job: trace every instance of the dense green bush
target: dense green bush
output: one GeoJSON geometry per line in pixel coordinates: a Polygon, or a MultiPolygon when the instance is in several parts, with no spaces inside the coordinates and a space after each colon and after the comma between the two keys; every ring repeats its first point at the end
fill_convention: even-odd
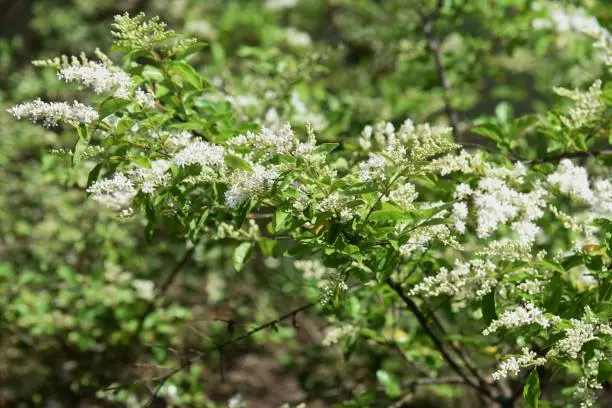
{"type": "Polygon", "coordinates": [[[0,402],[13,406],[281,406],[458,406],[590,406],[609,403],[611,340],[612,186],[610,176],[612,34],[606,29],[612,16],[603,2],[491,1],[372,1],[314,0],[127,2],[46,0],[16,5],[5,14],[0,52],[2,117],[0,245],[1,328],[0,402]],[[16,121],[8,115],[37,122],[41,127],[16,121]]]}

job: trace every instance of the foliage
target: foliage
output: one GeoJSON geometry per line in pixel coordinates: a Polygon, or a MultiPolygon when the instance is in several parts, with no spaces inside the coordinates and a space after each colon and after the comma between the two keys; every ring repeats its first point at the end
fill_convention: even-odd
{"type": "MultiPolygon", "coordinates": [[[[181,2],[163,11],[155,1],[138,5],[160,13],[198,39],[179,34],[156,17],[116,13],[112,27],[112,53],[89,47],[87,54],[55,57],[49,51],[79,50],[51,41],[35,64],[42,69],[42,79],[33,78],[29,67],[14,71],[4,82],[9,115],[43,124],[47,130],[1,117],[7,131],[2,141],[2,254],[0,290],[4,298],[0,323],[9,336],[2,340],[8,381],[0,396],[10,402],[141,406],[165,401],[176,406],[214,406],[221,400],[240,407],[242,396],[225,381],[225,369],[240,371],[240,346],[283,362],[279,377],[291,372],[300,389],[273,402],[352,406],[409,406],[478,396],[484,406],[515,406],[522,393],[524,406],[592,406],[610,378],[612,275],[612,186],[610,178],[611,35],[605,27],[610,18],[603,3],[584,2],[599,21],[577,6],[546,1],[421,1],[408,9],[402,1],[270,1],[262,2],[181,2]],[[303,328],[326,323],[329,327],[304,341],[303,328]]],[[[76,29],[74,18],[64,27],[53,16],[66,10],[58,6],[45,18],[36,6],[33,24],[40,31],[76,29]]],[[[5,43],[5,67],[18,66],[19,36],[5,43]]],[[[116,7],[107,2],[76,2],[89,17],[116,7]]],[[[83,25],[82,37],[95,36],[99,27],[83,25]]]]}

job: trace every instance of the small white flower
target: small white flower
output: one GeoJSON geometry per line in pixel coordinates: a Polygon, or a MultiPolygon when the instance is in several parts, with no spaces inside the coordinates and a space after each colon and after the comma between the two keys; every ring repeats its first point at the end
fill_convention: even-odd
{"type": "Polygon", "coordinates": [[[75,126],[81,123],[90,124],[99,118],[98,112],[91,107],[82,104],[76,101],[71,105],[65,102],[44,102],[40,99],[33,100],[35,101],[19,104],[7,111],[18,119],[24,117],[35,122],[42,120],[44,126],[50,127],[54,126],[63,121],[75,126]]]}
{"type": "Polygon", "coordinates": [[[60,69],[57,74],[58,78],[70,82],[79,82],[88,87],[92,88],[96,94],[100,94],[106,92],[113,92],[113,96],[124,99],[128,99],[130,89],[132,85],[132,78],[126,73],[117,67],[111,66],[107,66],[101,63],[89,62],[84,65],[69,65],[60,69]]]}
{"type": "Polygon", "coordinates": [[[136,195],[137,191],[131,179],[127,177],[124,173],[118,172],[111,178],[101,180],[97,181],[90,186],[86,191],[92,194],[92,198],[96,201],[110,209],[116,211],[129,210],[136,195]]]}
{"type": "Polygon", "coordinates": [[[354,333],[358,330],[356,327],[350,324],[343,324],[339,326],[333,326],[327,329],[323,338],[322,343],[323,346],[329,346],[335,344],[340,340],[346,336],[354,333]]]}
{"type": "Polygon", "coordinates": [[[232,208],[237,207],[248,199],[265,194],[273,185],[280,174],[273,168],[267,168],[257,164],[253,166],[253,172],[243,171],[235,172],[231,177],[229,190],[225,194],[225,200],[227,205],[232,208]]]}
{"type": "Polygon", "coordinates": [[[196,164],[200,165],[203,169],[208,168],[223,168],[226,166],[225,161],[225,151],[222,147],[201,141],[195,141],[190,143],[173,156],[173,163],[180,167],[196,164]]]}
{"type": "Polygon", "coordinates": [[[451,271],[446,268],[441,268],[436,276],[427,276],[411,290],[410,295],[438,296],[443,295],[457,296],[461,298],[474,299],[478,299],[490,292],[495,286],[497,282],[495,274],[496,266],[488,260],[475,259],[468,262],[457,262],[451,271]]]}
{"type": "Polygon", "coordinates": [[[460,183],[462,184],[457,185],[454,194],[454,198],[460,200],[461,200],[465,199],[473,194],[473,191],[469,184],[464,183],[460,183]]]}
{"type": "Polygon", "coordinates": [[[605,109],[605,105],[601,98],[602,92],[601,88],[602,84],[601,80],[596,80],[587,91],[583,92],[579,90],[571,90],[563,88],[553,88],[554,92],[561,96],[574,100],[575,106],[569,110],[569,116],[561,116],[561,122],[571,129],[579,128],[589,123],[597,118],[598,114],[605,109]]]}
{"type": "Polygon", "coordinates": [[[491,375],[494,382],[507,377],[519,375],[518,374],[521,368],[532,366],[540,366],[546,363],[546,358],[541,357],[537,357],[537,354],[527,348],[522,348],[522,355],[517,357],[511,357],[500,363],[498,370],[491,375]]]}
{"type": "Polygon", "coordinates": [[[501,328],[506,328],[510,329],[528,325],[538,325],[543,328],[547,328],[561,320],[558,316],[547,316],[544,311],[540,309],[531,303],[527,303],[526,305],[517,307],[513,310],[504,312],[499,318],[491,323],[488,328],[483,331],[483,335],[487,335],[495,332],[501,328]]]}
{"type": "Polygon", "coordinates": [[[147,91],[143,91],[142,89],[138,88],[135,92],[135,99],[136,101],[139,105],[148,107],[153,108],[155,107],[155,98],[153,94],[147,91]]]}
{"type": "Polygon", "coordinates": [[[589,185],[588,173],[587,173],[586,169],[580,166],[575,166],[570,159],[563,159],[559,164],[556,171],[548,176],[547,181],[552,185],[558,188],[563,193],[576,198],[587,203],[593,202],[594,198],[594,194],[589,185]]]}
{"type": "Polygon", "coordinates": [[[452,211],[451,219],[454,223],[454,226],[457,231],[462,234],[466,232],[465,231],[466,227],[465,222],[468,216],[468,208],[465,202],[458,202],[453,204],[452,211]]]}
{"type": "Polygon", "coordinates": [[[414,184],[407,182],[393,189],[388,195],[383,196],[382,201],[391,201],[396,204],[401,208],[407,211],[414,209],[414,202],[418,197],[418,193],[414,184]]]}
{"type": "Polygon", "coordinates": [[[447,225],[433,225],[431,226],[427,226],[415,229],[411,234],[408,242],[400,247],[399,250],[402,256],[409,258],[412,256],[413,252],[418,250],[425,251],[433,241],[441,241],[448,245],[454,246],[458,245],[447,225]]]}
{"type": "Polygon", "coordinates": [[[370,158],[366,161],[359,164],[360,172],[359,177],[360,181],[381,181],[385,179],[385,170],[387,164],[385,158],[380,155],[376,154],[370,154],[370,158]]]}
{"type": "Polygon", "coordinates": [[[139,297],[145,300],[152,301],[155,296],[154,286],[155,288],[154,282],[149,280],[135,279],[132,283],[135,289],[138,296],[139,297]]]}

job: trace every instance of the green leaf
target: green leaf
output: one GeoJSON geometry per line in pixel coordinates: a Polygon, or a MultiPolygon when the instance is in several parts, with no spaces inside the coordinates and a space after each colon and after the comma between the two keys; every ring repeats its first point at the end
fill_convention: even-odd
{"type": "Polygon", "coordinates": [[[605,321],[611,320],[612,316],[612,302],[603,302],[596,306],[596,313],[599,318],[605,321]]]}
{"type": "Polygon", "coordinates": [[[402,220],[410,219],[411,217],[410,215],[400,210],[379,210],[371,213],[370,218],[372,221],[377,222],[395,221],[402,220]]]}
{"type": "Polygon", "coordinates": [[[146,156],[142,155],[134,158],[134,163],[143,168],[151,168],[151,160],[146,156]]]}
{"type": "Polygon", "coordinates": [[[584,258],[582,254],[578,254],[565,258],[562,262],[562,266],[565,270],[569,270],[584,263],[584,258]]]}
{"type": "Polygon", "coordinates": [[[471,131],[475,133],[486,137],[492,140],[497,142],[501,142],[504,137],[504,133],[502,129],[498,126],[492,123],[484,123],[479,125],[472,128],[471,131]]]}
{"type": "Polygon", "coordinates": [[[499,119],[501,123],[505,123],[509,122],[512,116],[512,107],[509,103],[505,102],[501,102],[496,106],[495,111],[496,117],[499,119]]]}
{"type": "Polygon", "coordinates": [[[208,44],[204,42],[199,41],[189,46],[177,55],[176,58],[181,60],[185,60],[190,56],[195,53],[207,47],[209,45],[208,44]]]}
{"type": "Polygon", "coordinates": [[[131,102],[123,99],[112,98],[108,98],[102,103],[99,108],[99,118],[102,119],[121,110],[127,106],[131,102]]]}
{"type": "Polygon", "coordinates": [[[539,398],[541,394],[539,378],[536,368],[535,370],[534,368],[527,378],[526,382],[523,389],[523,396],[525,408],[538,408],[539,404],[539,398]]]}
{"type": "Polygon", "coordinates": [[[77,132],[80,138],[86,140],[86,141],[89,140],[89,136],[87,128],[85,124],[81,123],[82,124],[79,124],[77,128],[77,132]]]}
{"type": "Polygon", "coordinates": [[[272,221],[272,225],[274,232],[278,232],[282,230],[283,225],[289,214],[285,212],[280,210],[277,210],[274,214],[272,221]]]}
{"type": "Polygon", "coordinates": [[[233,257],[233,265],[236,271],[240,271],[248,261],[252,253],[253,246],[253,242],[243,242],[234,250],[233,257]]]}
{"type": "Polygon", "coordinates": [[[164,78],[163,72],[157,68],[149,65],[148,65],[146,66],[145,66],[142,72],[142,77],[147,80],[153,82],[163,82],[164,78]]]}
{"type": "Polygon", "coordinates": [[[211,46],[210,50],[215,64],[220,67],[224,67],[225,65],[226,58],[224,49],[222,45],[218,43],[213,43],[211,46]]]}
{"type": "Polygon", "coordinates": [[[103,167],[104,163],[98,163],[89,173],[87,182],[87,186],[91,186],[95,181],[97,181],[99,175],[103,167]]]}
{"type": "Polygon", "coordinates": [[[209,209],[205,209],[202,213],[200,213],[198,217],[194,219],[192,219],[189,225],[189,237],[192,241],[196,240],[205,223],[208,218],[209,213],[209,209]]]}
{"type": "Polygon", "coordinates": [[[355,335],[346,336],[343,342],[343,352],[344,360],[347,361],[349,360],[351,355],[352,355],[356,348],[357,342],[357,336],[355,335]]]}
{"type": "MultiPolygon", "coordinates": [[[[612,105],[612,82],[607,82],[604,86],[602,93],[602,98],[607,105],[612,105]]],[[[612,135],[610,135],[611,140],[612,139],[612,135]]]]}
{"type": "Polygon", "coordinates": [[[560,265],[556,263],[545,260],[541,260],[540,263],[547,268],[559,273],[565,273],[565,272],[564,268],[560,265]]]}
{"type": "Polygon", "coordinates": [[[82,138],[79,138],[73,150],[72,160],[72,164],[74,165],[78,165],[82,160],[84,153],[86,150],[89,144],[87,140],[82,138]]]}
{"type": "Polygon", "coordinates": [[[315,150],[315,153],[323,153],[327,154],[336,149],[340,144],[338,143],[321,143],[323,144],[319,144],[315,150]]]}
{"type": "Polygon", "coordinates": [[[258,243],[262,252],[265,257],[269,257],[273,256],[274,252],[274,248],[275,248],[278,242],[272,239],[267,239],[263,238],[263,239],[258,240],[258,243]]]}
{"type": "Polygon", "coordinates": [[[175,61],[170,64],[170,71],[185,80],[195,88],[199,90],[203,89],[203,82],[201,77],[194,68],[190,65],[184,62],[180,61],[175,61]]]}
{"type": "Polygon", "coordinates": [[[378,380],[384,387],[385,392],[388,396],[393,398],[398,397],[401,393],[401,388],[399,384],[395,378],[391,374],[386,371],[382,370],[377,370],[376,375],[378,380]]]}
{"type": "Polygon", "coordinates": [[[235,169],[240,169],[247,170],[252,172],[253,170],[252,166],[247,162],[243,159],[238,156],[229,154],[225,154],[225,161],[228,166],[229,167],[235,169]]]}
{"type": "Polygon", "coordinates": [[[563,291],[563,280],[559,272],[555,272],[550,282],[547,286],[545,293],[549,294],[545,301],[545,305],[547,310],[552,313],[556,312],[559,306],[562,297],[563,291]]]}
{"type": "Polygon", "coordinates": [[[127,118],[123,118],[117,122],[116,127],[117,132],[122,133],[123,133],[133,128],[135,121],[130,118],[125,117],[127,118]]]}
{"type": "Polygon", "coordinates": [[[336,222],[333,222],[329,225],[326,237],[326,242],[331,245],[335,243],[341,231],[341,224],[340,224],[336,222]]]}
{"type": "Polygon", "coordinates": [[[495,291],[494,289],[482,298],[482,306],[481,304],[483,318],[488,326],[493,320],[498,318],[496,311],[495,298],[495,291]]]}

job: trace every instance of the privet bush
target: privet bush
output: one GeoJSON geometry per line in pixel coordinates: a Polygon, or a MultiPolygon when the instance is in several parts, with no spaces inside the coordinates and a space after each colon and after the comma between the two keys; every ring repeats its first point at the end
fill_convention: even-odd
{"type": "MultiPolygon", "coordinates": [[[[86,192],[94,203],[117,214],[108,223],[130,222],[144,214],[143,234],[150,242],[186,243],[183,258],[158,285],[105,266],[108,282],[134,281],[129,290],[119,288],[100,295],[100,313],[114,315],[118,325],[130,319],[131,328],[98,336],[110,348],[142,344],[142,329],[164,324],[165,319],[184,319],[187,311],[170,309],[148,319],[185,262],[199,250],[205,252],[231,244],[232,254],[221,253],[240,272],[253,257],[265,258],[271,267],[257,273],[275,274],[274,263],[296,270],[305,303],[291,310],[277,310],[277,318],[238,330],[230,319],[224,335],[208,339],[196,349],[188,349],[161,373],[123,382],[104,377],[93,387],[99,399],[142,406],[163,397],[180,405],[180,394],[198,386],[198,381],[174,383],[175,378],[198,367],[199,362],[216,353],[222,365],[224,351],[267,329],[298,326],[300,313],[313,308],[331,323],[321,344],[341,348],[349,363],[373,347],[392,351],[397,356],[366,366],[369,371],[352,394],[335,398],[339,406],[409,405],[418,387],[455,384],[450,390],[478,395],[483,405],[510,407],[522,399],[525,406],[593,406],[612,373],[611,313],[612,195],[609,152],[612,90],[607,81],[612,63],[612,35],[593,18],[552,7],[551,18],[532,21],[538,29],[578,30],[591,39],[593,64],[603,65],[601,77],[584,88],[551,90],[566,101],[544,113],[513,117],[507,105],[499,105],[495,118],[477,118],[470,131],[490,141],[466,143],[445,77],[441,90],[449,125],[417,123],[408,118],[370,123],[358,134],[335,135],[344,126],[323,121],[319,115],[300,115],[302,106],[290,87],[305,76],[326,74],[316,66],[311,71],[278,53],[243,52],[254,71],[266,76],[284,68],[285,79],[273,91],[269,82],[252,78],[254,89],[269,95],[251,95],[254,110],[243,109],[244,95],[232,95],[213,78],[203,77],[189,61],[206,45],[171,31],[159,19],[119,14],[113,25],[114,47],[123,53],[122,63],[115,62],[103,52],[36,61],[34,65],[56,69],[59,80],[94,91],[90,102],[33,100],[13,106],[8,113],[50,127],[74,128],[78,137],[72,149],[55,152],[70,159],[74,167],[88,169],[86,192]],[[335,127],[329,138],[324,130],[335,127]]],[[[425,24],[432,24],[448,9],[442,4],[420,14],[425,24]]],[[[66,285],[88,285],[88,277],[60,270],[66,285]]],[[[29,311],[14,310],[4,318],[28,328],[29,311]]],[[[426,29],[426,42],[436,58],[437,39],[426,29]]],[[[87,348],[89,339],[70,335],[67,340],[87,348]]],[[[163,344],[164,330],[154,337],[163,344]]],[[[67,305],[77,299],[59,299],[67,305]]]]}

